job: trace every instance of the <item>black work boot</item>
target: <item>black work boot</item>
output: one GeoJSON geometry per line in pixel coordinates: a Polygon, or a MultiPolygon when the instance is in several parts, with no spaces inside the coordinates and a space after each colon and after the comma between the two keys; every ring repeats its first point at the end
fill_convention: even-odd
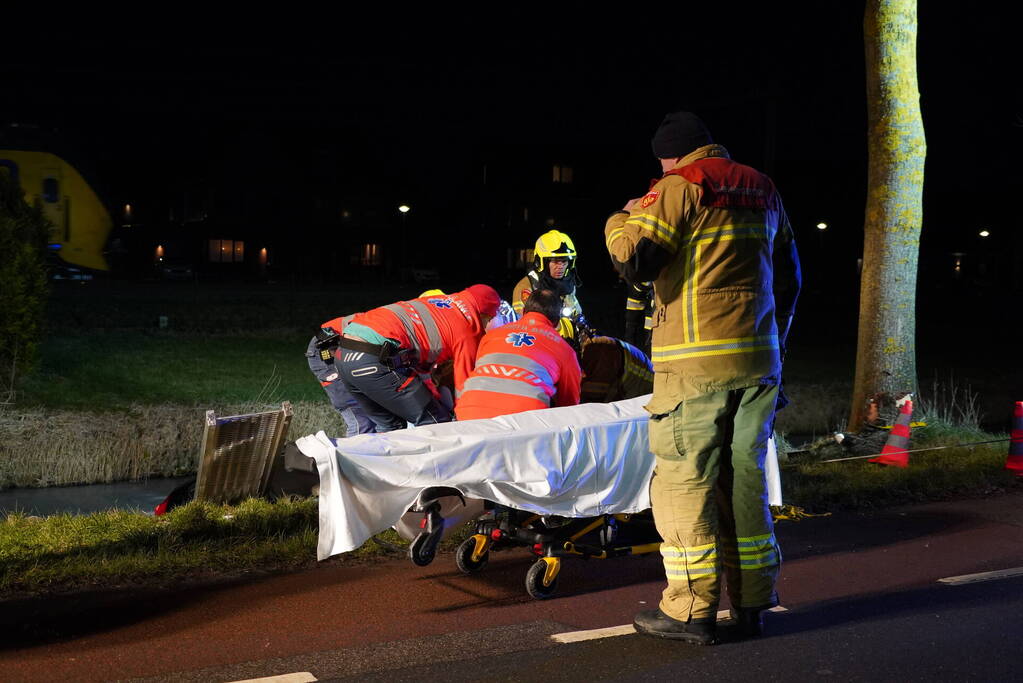
{"type": "Polygon", "coordinates": [[[744,608],[732,608],[730,612],[733,622],[733,629],[736,636],[740,638],[753,638],[763,636],[763,613],[768,610],[771,606],[762,606],[764,607],[744,608]]]}
{"type": "Polygon", "coordinates": [[[641,612],[634,617],[634,625],[638,633],[669,639],[678,640],[697,645],[713,645],[716,641],[716,622],[715,618],[690,620],[686,622],[677,620],[665,614],[658,608],[641,612]]]}

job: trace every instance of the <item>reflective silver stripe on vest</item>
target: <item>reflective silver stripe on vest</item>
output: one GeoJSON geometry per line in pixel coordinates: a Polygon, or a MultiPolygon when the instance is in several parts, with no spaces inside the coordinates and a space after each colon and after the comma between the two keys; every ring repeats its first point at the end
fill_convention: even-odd
{"type": "Polygon", "coordinates": [[[442,342],[438,328],[428,309],[420,302],[412,301],[407,303],[417,312],[425,330],[430,347],[424,352],[419,343],[416,333],[416,322],[409,313],[400,303],[392,304],[382,307],[393,313],[401,322],[410,341],[411,347],[425,364],[433,365],[442,350],[442,342]]]}
{"type": "Polygon", "coordinates": [[[427,363],[431,365],[435,362],[440,355],[443,349],[443,342],[438,327],[428,306],[421,302],[416,300],[408,302],[419,314],[424,326],[430,346],[427,363]]]}
{"type": "Polygon", "coordinates": [[[473,376],[466,380],[461,396],[471,391],[486,391],[520,396],[537,400],[548,406],[550,405],[548,396],[542,387],[528,384],[519,380],[490,377],[473,376]]]}
{"type": "Polygon", "coordinates": [[[421,358],[422,354],[418,342],[413,321],[406,311],[398,304],[391,304],[383,307],[393,313],[401,323],[410,341],[411,347],[421,358]]]}
{"type": "Polygon", "coordinates": [[[554,388],[554,382],[549,372],[544,366],[537,362],[525,357],[513,354],[499,353],[491,353],[477,359],[476,364],[476,368],[490,364],[497,364],[510,366],[520,368],[535,375],[548,386],[554,388]]]}

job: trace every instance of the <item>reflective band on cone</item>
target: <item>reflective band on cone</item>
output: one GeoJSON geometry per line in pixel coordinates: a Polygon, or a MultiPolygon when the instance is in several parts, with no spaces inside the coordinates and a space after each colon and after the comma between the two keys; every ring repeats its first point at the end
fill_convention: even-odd
{"type": "Polygon", "coordinates": [[[1008,455],[1005,468],[1015,472],[1016,476],[1023,477],[1023,401],[1019,401],[1015,405],[1010,436],[1011,437],[1008,455]]]}
{"type": "Polygon", "coordinates": [[[892,428],[880,455],[869,460],[868,462],[904,468],[908,467],[909,461],[908,447],[910,438],[910,428],[913,406],[912,400],[907,398],[902,404],[899,415],[892,428]]]}

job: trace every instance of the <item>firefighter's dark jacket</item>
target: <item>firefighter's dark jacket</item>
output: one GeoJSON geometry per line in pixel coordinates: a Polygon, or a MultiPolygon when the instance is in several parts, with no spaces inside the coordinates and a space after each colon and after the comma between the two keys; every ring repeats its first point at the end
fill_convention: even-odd
{"type": "Polygon", "coordinates": [[[617,212],[608,219],[605,230],[606,243],[616,269],[628,282],[654,281],[655,298],[653,321],[652,358],[655,370],[654,399],[647,408],[654,414],[671,412],[683,399],[706,393],[780,382],[782,352],[801,283],[799,262],[793,232],[773,182],[764,174],[731,160],[722,145],[705,145],[686,156],[628,211],[617,212]]]}

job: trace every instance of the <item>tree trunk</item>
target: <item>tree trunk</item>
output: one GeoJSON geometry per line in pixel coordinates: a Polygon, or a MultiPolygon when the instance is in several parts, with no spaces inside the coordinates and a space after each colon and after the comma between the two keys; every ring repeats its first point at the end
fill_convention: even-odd
{"type": "Polygon", "coordinates": [[[916,390],[915,303],[926,146],[920,109],[916,66],[917,0],[867,0],[864,23],[868,122],[869,168],[855,381],[848,430],[857,432],[863,425],[868,399],[878,393],[896,395],[916,390]]]}

